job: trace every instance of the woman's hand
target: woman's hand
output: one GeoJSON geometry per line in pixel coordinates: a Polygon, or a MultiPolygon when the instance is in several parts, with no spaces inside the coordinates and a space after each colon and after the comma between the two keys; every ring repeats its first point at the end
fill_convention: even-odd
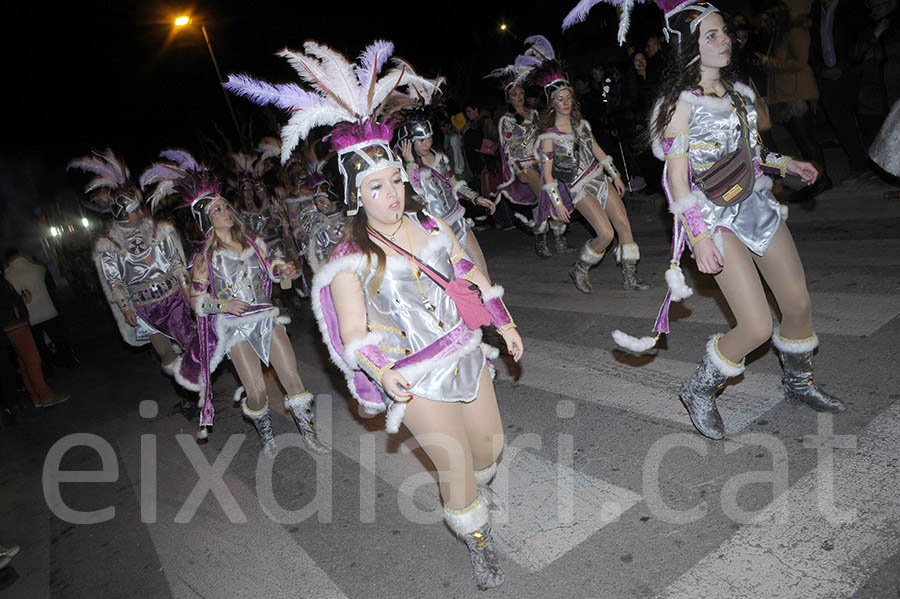
{"type": "Polygon", "coordinates": [[[714,243],[708,236],[696,242],[693,248],[696,263],[700,272],[707,274],[715,274],[720,273],[724,265],[724,260],[721,253],[714,243]]]}
{"type": "Polygon", "coordinates": [[[555,219],[565,223],[570,223],[570,213],[564,204],[553,205],[553,210],[557,218],[555,219]]]}
{"type": "Polygon", "coordinates": [[[524,346],[520,335],[515,327],[511,327],[501,332],[500,333],[505,342],[510,355],[511,355],[516,362],[520,360],[524,352],[524,346]]]}
{"type": "Polygon", "coordinates": [[[620,198],[623,198],[625,194],[626,188],[620,176],[616,176],[613,180],[613,185],[618,194],[620,198]]]}
{"type": "Polygon", "coordinates": [[[136,327],[137,323],[137,319],[136,315],[134,311],[130,309],[126,309],[123,313],[124,318],[127,323],[132,327],[136,327]]]}
{"type": "Polygon", "coordinates": [[[381,381],[381,385],[385,393],[394,401],[402,403],[406,403],[413,397],[409,390],[410,385],[400,373],[392,369],[389,369],[382,374],[381,381]]]}
{"type": "Polygon", "coordinates": [[[250,305],[249,303],[242,301],[233,299],[226,302],[224,308],[223,308],[225,312],[230,314],[239,316],[249,309],[250,305]]]}
{"type": "Polygon", "coordinates": [[[406,162],[414,162],[413,147],[412,141],[408,140],[405,140],[400,143],[401,153],[403,157],[406,162]]]}
{"type": "Polygon", "coordinates": [[[787,162],[786,168],[787,172],[798,176],[805,184],[810,185],[815,182],[819,175],[818,169],[810,162],[791,159],[787,162]]]}
{"type": "Polygon", "coordinates": [[[487,209],[492,216],[496,209],[496,205],[490,200],[484,197],[480,196],[476,198],[475,203],[476,204],[483,207],[487,209]]]}
{"type": "Polygon", "coordinates": [[[295,278],[297,273],[295,265],[291,262],[286,262],[283,264],[278,266],[274,269],[274,273],[277,278],[282,279],[288,278],[291,279],[295,278]]]}

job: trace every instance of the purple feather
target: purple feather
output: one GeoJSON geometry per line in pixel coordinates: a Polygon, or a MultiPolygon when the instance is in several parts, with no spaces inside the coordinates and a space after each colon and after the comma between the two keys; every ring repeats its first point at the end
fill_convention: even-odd
{"type": "Polygon", "coordinates": [[[382,67],[391,56],[394,50],[394,46],[392,42],[384,40],[376,40],[367,46],[359,58],[359,64],[355,67],[355,71],[360,87],[360,94],[359,103],[362,108],[367,106],[370,89],[382,67]]]}
{"type": "Polygon", "coordinates": [[[272,84],[244,75],[229,74],[228,81],[223,84],[225,88],[237,95],[243,96],[253,103],[260,105],[272,104],[281,109],[287,111],[303,109],[321,102],[321,97],[317,94],[305,91],[296,84],[292,83],[280,84],[272,84]]]}
{"type": "Polygon", "coordinates": [[[545,60],[554,59],[555,57],[555,53],[551,44],[547,38],[541,35],[534,35],[524,39],[524,45],[529,46],[528,50],[538,52],[545,60]]]}
{"type": "Polygon", "coordinates": [[[142,189],[156,181],[163,179],[178,179],[184,175],[184,171],[175,167],[174,165],[166,164],[157,162],[148,167],[141,175],[139,182],[142,189]]]}
{"type": "Polygon", "coordinates": [[[537,67],[541,64],[541,60],[533,56],[519,55],[514,62],[514,66],[516,69],[537,67]]]}
{"type": "Polygon", "coordinates": [[[623,0],[581,0],[568,14],[565,18],[562,25],[562,30],[564,31],[576,24],[584,21],[587,17],[590,10],[596,5],[600,3],[605,3],[610,5],[617,6],[621,4],[623,0]]]}
{"type": "Polygon", "coordinates": [[[185,150],[177,149],[168,149],[170,150],[165,150],[160,153],[161,157],[175,162],[181,169],[186,171],[190,170],[195,171],[200,170],[200,166],[191,154],[185,150]]]}

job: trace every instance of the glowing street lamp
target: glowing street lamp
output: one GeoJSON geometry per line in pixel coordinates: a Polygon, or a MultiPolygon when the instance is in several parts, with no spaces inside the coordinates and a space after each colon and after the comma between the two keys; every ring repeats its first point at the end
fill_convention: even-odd
{"type": "Polygon", "coordinates": [[[86,217],[82,217],[81,219],[81,223],[84,228],[89,228],[90,224],[87,218],[86,217]]]}
{"type": "Polygon", "coordinates": [[[50,226],[50,233],[52,237],[58,237],[60,233],[59,234],[59,230],[54,226],[50,226]]]}
{"type": "MultiPolygon", "coordinates": [[[[223,85],[224,81],[216,59],[204,24],[200,23],[200,27],[216,73],[220,88],[222,92],[242,148],[246,149],[243,137],[227,91],[223,85]]],[[[185,15],[180,15],[173,21],[176,28],[184,27],[188,25],[192,22],[192,17],[185,15]]]]}
{"type": "Polygon", "coordinates": [[[504,23],[503,22],[500,26],[500,31],[503,32],[507,31],[507,25],[504,23]]]}

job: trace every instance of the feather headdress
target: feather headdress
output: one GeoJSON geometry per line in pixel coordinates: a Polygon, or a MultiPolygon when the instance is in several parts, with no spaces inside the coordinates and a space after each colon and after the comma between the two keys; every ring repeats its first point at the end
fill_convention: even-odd
{"type": "Polygon", "coordinates": [[[118,196],[130,193],[135,191],[135,186],[126,164],[108,147],[104,152],[94,151],[89,155],[74,159],[68,163],[67,169],[79,169],[95,175],[84,188],[84,194],[88,195],[85,205],[99,212],[109,212],[111,208],[111,202],[118,196]]]}
{"type": "Polygon", "coordinates": [[[559,60],[558,60],[550,42],[543,35],[534,35],[525,39],[526,49],[523,56],[536,59],[539,63],[529,63],[534,65],[529,72],[529,80],[544,89],[548,103],[552,101],[553,95],[564,88],[571,88],[571,86],[559,60]]]}
{"type": "Polygon", "coordinates": [[[541,59],[532,55],[522,54],[515,59],[514,63],[494,70],[483,77],[499,79],[500,85],[504,92],[508,93],[513,87],[522,87],[527,79],[532,70],[541,64],[541,59]]]}
{"type": "MultiPolygon", "coordinates": [[[[596,5],[602,3],[616,7],[619,14],[619,24],[617,38],[620,46],[624,43],[630,26],[631,14],[635,4],[650,1],[648,0],[581,0],[569,13],[564,19],[562,27],[564,31],[572,26],[585,20],[590,10],[596,5]]],[[[719,10],[709,3],[695,0],[656,0],[656,3],[663,12],[665,16],[664,34],[668,42],[671,34],[677,38],[674,43],[676,47],[680,46],[682,32],[670,23],[670,18],[682,11],[688,9],[696,9],[700,13],[690,20],[690,31],[694,32],[700,21],[707,16],[719,10]]]]}
{"type": "Polygon", "coordinates": [[[155,162],[142,173],[139,181],[142,189],[155,185],[152,193],[147,197],[153,213],[162,201],[165,197],[175,196],[179,208],[189,207],[203,232],[207,234],[211,226],[208,213],[208,208],[212,201],[221,197],[221,180],[214,172],[203,166],[187,150],[175,149],[161,151],[160,156],[166,162],[155,162]]]}
{"type": "Polygon", "coordinates": [[[388,167],[401,167],[401,163],[390,150],[389,145],[393,130],[389,120],[379,122],[397,95],[398,88],[405,86],[414,94],[425,95],[433,93],[433,83],[420,77],[403,61],[394,58],[394,67],[379,79],[379,73],[393,53],[393,43],[379,39],[370,44],[360,56],[356,65],[352,65],[344,56],[328,47],[312,41],[304,43],[304,53],[285,49],[277,54],[288,61],[311,91],[307,91],[296,84],[271,84],[243,75],[230,75],[225,85],[227,89],[260,105],[272,104],[293,114],[282,130],[281,161],[286,163],[297,145],[314,127],[339,125],[329,138],[339,157],[339,167],[345,179],[345,200],[348,205],[348,216],[357,211],[358,187],[364,177],[375,170],[388,167]],[[351,181],[342,159],[350,154],[362,161],[354,165],[354,181],[351,181]],[[380,150],[365,151],[367,146],[380,146],[380,150]]]}

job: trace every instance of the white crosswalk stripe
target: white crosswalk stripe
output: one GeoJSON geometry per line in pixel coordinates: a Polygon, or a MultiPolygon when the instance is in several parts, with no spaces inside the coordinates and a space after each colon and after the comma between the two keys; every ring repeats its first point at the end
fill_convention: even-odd
{"type": "MultiPolygon", "coordinates": [[[[692,427],[688,415],[677,396],[678,390],[698,364],[658,357],[639,367],[618,362],[608,349],[590,348],[529,337],[523,341],[526,348],[518,384],[675,423],[685,427],[692,427]]],[[[746,372],[741,383],[727,387],[718,404],[728,433],[733,434],[741,431],[783,400],[779,376],[756,372],[746,372]]],[[[513,380],[499,367],[498,378],[513,380]]]]}
{"type": "Polygon", "coordinates": [[[659,595],[657,599],[692,599],[698,597],[726,596],[735,599],[774,597],[785,599],[816,597],[848,597],[861,587],[877,568],[900,549],[900,504],[897,500],[900,476],[896,463],[900,457],[900,403],[896,403],[870,423],[859,438],[856,450],[836,450],[833,459],[834,505],[840,510],[830,517],[828,510],[819,510],[819,495],[827,486],[830,468],[822,466],[804,476],[756,517],[720,546],[709,553],[659,595]]]}

